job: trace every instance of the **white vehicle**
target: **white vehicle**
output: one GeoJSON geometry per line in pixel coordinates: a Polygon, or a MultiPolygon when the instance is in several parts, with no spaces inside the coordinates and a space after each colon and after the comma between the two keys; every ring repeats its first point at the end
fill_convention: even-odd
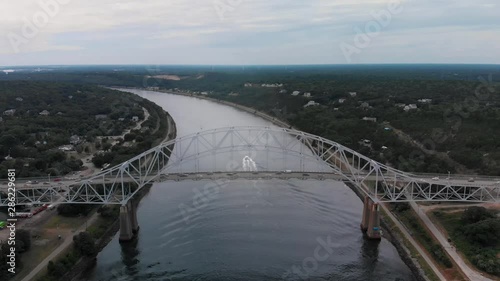
{"type": "Polygon", "coordinates": [[[34,215],[32,213],[26,212],[17,212],[15,213],[16,217],[21,218],[30,218],[34,215]]]}
{"type": "Polygon", "coordinates": [[[287,173],[291,173],[293,171],[291,170],[286,170],[283,172],[287,173]]]}
{"type": "Polygon", "coordinates": [[[439,177],[433,177],[432,180],[439,181],[439,177]]]}
{"type": "Polygon", "coordinates": [[[473,182],[476,180],[474,178],[470,178],[469,177],[468,182],[473,182]]]}
{"type": "Polygon", "coordinates": [[[108,168],[110,165],[111,164],[107,163],[103,165],[101,169],[101,171],[102,171],[108,168]]]}

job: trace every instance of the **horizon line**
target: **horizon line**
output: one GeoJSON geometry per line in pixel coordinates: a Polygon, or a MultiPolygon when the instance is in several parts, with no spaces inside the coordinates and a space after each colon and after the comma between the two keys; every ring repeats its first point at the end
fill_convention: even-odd
{"type": "Polygon", "coordinates": [[[306,66],[379,66],[402,65],[400,66],[409,65],[459,65],[494,66],[500,66],[500,64],[492,63],[345,63],[318,64],[151,64],[146,63],[142,64],[45,64],[35,65],[37,64],[29,65],[0,65],[0,68],[9,68],[32,67],[56,67],[101,66],[103,67],[108,66],[173,66],[180,67],[178,66],[201,67],[270,67],[283,67],[306,66]]]}

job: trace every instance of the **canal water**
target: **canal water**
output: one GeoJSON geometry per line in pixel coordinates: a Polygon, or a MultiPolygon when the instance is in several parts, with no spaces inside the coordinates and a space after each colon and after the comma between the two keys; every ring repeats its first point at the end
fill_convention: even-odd
{"type": "MultiPolygon", "coordinates": [[[[138,218],[141,229],[137,241],[122,245],[118,244],[118,234],[98,256],[96,267],[85,276],[84,280],[100,281],[157,280],[279,280],[414,281],[414,277],[393,246],[386,240],[375,242],[364,239],[359,227],[363,204],[356,195],[341,182],[306,180],[234,180],[230,181],[191,181],[169,182],[155,184],[141,202],[138,211],[138,218]],[[205,190],[210,190],[210,196],[201,196],[205,190]]],[[[176,122],[178,137],[208,129],[236,126],[273,126],[272,124],[251,114],[205,100],[156,92],[127,89],[154,102],[169,112],[176,122]]],[[[246,162],[257,169],[264,164],[257,154],[252,159],[244,158],[248,155],[235,153],[227,156],[227,162],[246,162]]]]}

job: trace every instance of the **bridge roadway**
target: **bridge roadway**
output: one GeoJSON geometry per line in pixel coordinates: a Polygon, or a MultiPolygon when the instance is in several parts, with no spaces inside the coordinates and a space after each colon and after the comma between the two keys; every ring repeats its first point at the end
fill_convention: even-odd
{"type": "MultiPolygon", "coordinates": [[[[248,179],[252,180],[261,179],[272,179],[272,178],[285,180],[289,179],[342,180],[346,177],[336,173],[314,172],[276,171],[230,171],[228,172],[201,172],[179,173],[162,174],[159,181],[201,180],[234,179],[248,179]]],[[[448,179],[448,175],[444,174],[408,174],[424,183],[443,185],[470,186],[483,186],[500,187],[500,177],[469,175],[458,175],[454,174],[448,179]],[[470,181],[471,177],[474,181],[470,181]]],[[[47,178],[21,178],[16,180],[16,185],[17,189],[52,188],[68,188],[69,186],[76,185],[86,182],[93,184],[103,184],[111,179],[106,177],[102,180],[99,174],[92,177],[84,179],[63,179],[57,182],[52,182],[42,181],[47,178]]],[[[359,176],[366,180],[376,180],[377,176],[373,175],[366,177],[366,173],[359,176]]],[[[411,180],[406,177],[397,176],[397,182],[407,182],[411,180]]],[[[7,190],[7,182],[0,184],[0,190],[7,190]]],[[[147,182],[156,177],[156,175],[142,178],[147,182]]],[[[123,179],[125,182],[133,180],[128,177],[123,179]]],[[[140,177],[136,174],[132,174],[131,177],[140,177]]]]}
{"type": "MultiPolygon", "coordinates": [[[[137,173],[125,176],[119,182],[128,183],[136,181],[141,186],[146,183],[171,181],[198,180],[233,180],[237,179],[260,180],[278,179],[282,180],[297,179],[306,180],[310,179],[315,180],[326,180],[349,181],[344,175],[337,173],[313,172],[279,171],[232,171],[227,172],[205,172],[173,173],[140,177],[137,173]]],[[[58,182],[39,182],[36,178],[26,179],[20,179],[16,181],[17,193],[31,190],[44,191],[53,191],[52,194],[58,194],[47,198],[41,197],[24,200],[22,204],[34,203],[43,198],[43,203],[50,203],[54,204],[69,203],[73,202],[70,195],[82,185],[86,183],[92,186],[96,186],[104,184],[112,184],[117,179],[108,177],[103,173],[88,179],[65,179],[58,182]]],[[[421,175],[412,175],[425,185],[433,184],[442,186],[453,185],[467,187],[478,187],[480,186],[488,188],[492,194],[496,194],[496,198],[499,198],[500,188],[500,184],[495,177],[476,177],[472,183],[468,177],[454,177],[449,179],[441,178],[437,179],[435,174],[423,174],[421,175]]],[[[411,178],[399,175],[394,179],[394,174],[392,179],[386,178],[389,184],[396,182],[401,186],[406,183],[414,181],[415,178],[411,178]]],[[[380,175],[366,174],[358,174],[358,180],[365,182],[380,180],[380,175]]],[[[0,191],[7,192],[7,185],[0,185],[0,191]]]]}

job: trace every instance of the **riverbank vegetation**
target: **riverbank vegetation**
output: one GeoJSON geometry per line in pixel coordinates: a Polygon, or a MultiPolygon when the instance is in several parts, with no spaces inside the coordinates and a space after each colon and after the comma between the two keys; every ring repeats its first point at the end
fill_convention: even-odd
{"type": "Polygon", "coordinates": [[[70,249],[62,256],[53,261],[49,262],[46,273],[37,279],[37,281],[46,281],[59,280],[64,276],[70,272],[79,261],[84,258],[90,258],[95,257],[100,249],[99,249],[98,245],[104,237],[105,233],[110,230],[111,225],[116,224],[119,214],[119,206],[102,206],[97,211],[99,214],[97,220],[91,225],[85,231],[73,236],[73,244],[71,249],[70,249]]]}
{"type": "Polygon", "coordinates": [[[391,209],[404,224],[408,229],[410,233],[426,250],[432,257],[435,261],[445,268],[452,268],[453,264],[450,259],[441,245],[434,240],[431,233],[426,229],[425,225],[421,223],[416,215],[408,203],[393,203],[391,209]]]}
{"type": "Polygon", "coordinates": [[[463,211],[450,210],[446,211],[445,210],[433,211],[432,213],[435,218],[446,230],[449,235],[452,242],[467,258],[473,264],[481,270],[493,275],[500,277],[500,218],[497,211],[489,210],[483,207],[470,207],[463,211]]]}

